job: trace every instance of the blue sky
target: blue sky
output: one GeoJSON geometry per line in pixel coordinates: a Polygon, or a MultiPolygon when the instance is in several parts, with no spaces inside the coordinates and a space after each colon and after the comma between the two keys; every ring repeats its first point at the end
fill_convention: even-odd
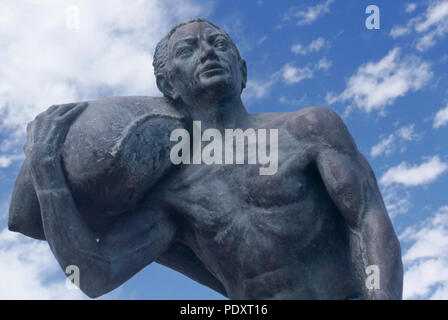
{"type": "MultiPolygon", "coordinates": [[[[160,95],[156,88],[151,64],[153,51],[158,40],[176,23],[194,17],[206,18],[225,29],[234,39],[248,65],[248,84],[242,98],[250,113],[294,111],[307,106],[327,106],[342,116],[360,150],[367,158],[375,173],[395,229],[401,243],[405,268],[404,297],[408,299],[448,299],[448,158],[448,0],[410,1],[365,1],[343,0],[289,1],[194,1],[45,1],[5,0],[0,13],[0,212],[0,298],[66,299],[86,299],[78,290],[66,290],[63,274],[45,243],[29,239],[6,230],[9,200],[14,181],[22,162],[26,123],[52,104],[122,95],[160,95]],[[365,8],[371,4],[377,5],[380,11],[380,29],[367,30],[365,8]]],[[[173,271],[153,263],[122,286],[104,297],[126,299],[219,299],[223,297],[173,271]]]]}

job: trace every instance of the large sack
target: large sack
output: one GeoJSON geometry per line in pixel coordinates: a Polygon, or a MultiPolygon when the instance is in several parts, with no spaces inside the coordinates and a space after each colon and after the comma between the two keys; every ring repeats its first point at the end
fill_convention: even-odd
{"type": "MultiPolygon", "coordinates": [[[[85,111],[78,117],[69,130],[62,151],[62,161],[67,182],[71,190],[78,209],[94,234],[99,237],[117,216],[135,209],[144,196],[173,166],[169,157],[171,144],[169,138],[172,130],[184,127],[183,117],[168,102],[165,98],[141,97],[115,97],[90,102],[85,111]]],[[[26,159],[16,181],[10,206],[9,229],[37,239],[45,239],[38,201],[32,185],[28,160],[26,159]]]]}

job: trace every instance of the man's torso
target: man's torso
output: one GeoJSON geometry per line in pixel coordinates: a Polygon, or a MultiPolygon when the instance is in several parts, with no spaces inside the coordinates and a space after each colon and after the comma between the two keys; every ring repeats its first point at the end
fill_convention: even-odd
{"type": "Polygon", "coordinates": [[[249,164],[197,164],[183,165],[160,186],[154,196],[177,220],[180,227],[179,241],[190,247],[205,266],[223,284],[230,298],[251,299],[273,298],[286,299],[345,299],[360,297],[360,291],[355,279],[350,253],[347,226],[328,194],[315,164],[311,159],[308,140],[297,139],[291,131],[292,119],[303,115],[307,110],[292,113],[250,115],[252,129],[278,129],[278,171],[273,175],[259,175],[259,165],[249,164]]]}

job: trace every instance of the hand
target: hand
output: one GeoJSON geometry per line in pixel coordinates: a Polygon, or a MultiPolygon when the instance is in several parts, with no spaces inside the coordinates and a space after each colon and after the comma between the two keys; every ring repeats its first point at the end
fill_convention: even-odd
{"type": "Polygon", "coordinates": [[[67,133],[72,123],[87,106],[87,101],[79,104],[75,103],[51,106],[48,110],[38,115],[27,127],[27,141],[24,150],[28,158],[30,156],[32,171],[38,168],[45,162],[53,162],[47,160],[59,160],[61,148],[63,144],[67,133]]]}

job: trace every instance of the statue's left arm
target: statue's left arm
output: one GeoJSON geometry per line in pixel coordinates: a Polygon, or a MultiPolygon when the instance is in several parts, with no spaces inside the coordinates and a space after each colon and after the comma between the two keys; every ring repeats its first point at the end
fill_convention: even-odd
{"type": "Polygon", "coordinates": [[[333,112],[325,108],[310,108],[300,119],[297,129],[307,141],[312,160],[316,164],[324,184],[331,198],[348,225],[352,258],[356,275],[365,299],[402,299],[402,291],[403,271],[400,245],[387,212],[373,171],[364,157],[358,150],[350,134],[341,119],[333,112]]]}

